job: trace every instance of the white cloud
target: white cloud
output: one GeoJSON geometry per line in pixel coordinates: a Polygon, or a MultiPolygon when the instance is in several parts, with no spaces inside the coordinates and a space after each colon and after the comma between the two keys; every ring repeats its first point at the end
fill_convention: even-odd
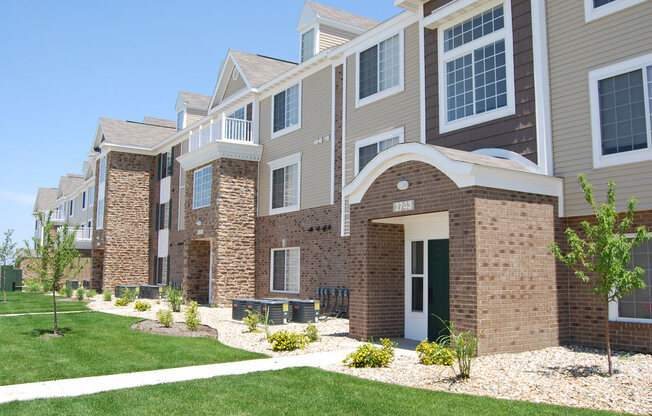
{"type": "Polygon", "coordinates": [[[36,195],[31,193],[25,193],[5,191],[0,190],[0,201],[8,202],[12,204],[19,205],[26,207],[32,208],[35,202],[36,195]]]}

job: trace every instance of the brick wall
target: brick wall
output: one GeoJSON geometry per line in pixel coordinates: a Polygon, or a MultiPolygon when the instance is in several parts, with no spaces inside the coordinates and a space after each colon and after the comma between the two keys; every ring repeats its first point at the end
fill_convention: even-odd
{"type": "MultiPolygon", "coordinates": [[[[605,349],[604,332],[605,307],[596,296],[591,293],[592,283],[584,283],[567,268],[560,265],[558,271],[567,284],[569,296],[569,343],[583,345],[605,349]]],[[[631,323],[611,321],[609,324],[611,345],[613,349],[631,350],[652,353],[652,324],[646,323],[631,323]]],[[[635,217],[635,226],[645,225],[648,229],[652,231],[652,210],[638,212],[635,217]]],[[[591,217],[562,218],[562,229],[564,230],[569,227],[577,230],[581,229],[580,223],[585,220],[592,221],[591,217]]],[[[559,241],[563,250],[567,250],[566,239],[562,237],[559,241]]]]}
{"type": "Polygon", "coordinates": [[[184,283],[187,299],[194,300],[202,304],[208,303],[209,297],[210,250],[212,242],[203,240],[191,240],[186,244],[187,250],[186,255],[187,273],[184,283]]]}
{"type": "MultiPolygon", "coordinates": [[[[179,184],[179,179],[181,171],[181,167],[179,163],[175,159],[173,173],[171,180],[171,188],[172,212],[173,210],[172,220],[170,224],[169,243],[170,267],[170,281],[175,282],[182,283],[184,270],[183,267],[184,247],[186,235],[184,230],[179,230],[179,197],[180,193],[179,184]]],[[[181,143],[173,147],[175,158],[181,154],[181,143]]]]}

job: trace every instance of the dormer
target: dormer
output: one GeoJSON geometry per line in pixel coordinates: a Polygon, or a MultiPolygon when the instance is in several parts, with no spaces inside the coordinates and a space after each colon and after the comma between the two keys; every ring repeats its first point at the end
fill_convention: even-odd
{"type": "Polygon", "coordinates": [[[378,21],[373,20],[310,1],[306,1],[297,26],[297,30],[300,34],[300,62],[304,62],[313,56],[329,48],[343,44],[377,25],[378,21]]]}
{"type": "Polygon", "coordinates": [[[176,124],[177,130],[182,130],[200,120],[206,116],[208,111],[208,107],[211,100],[210,96],[203,95],[184,91],[180,91],[178,95],[175,107],[175,110],[177,114],[177,122],[176,124]]]}

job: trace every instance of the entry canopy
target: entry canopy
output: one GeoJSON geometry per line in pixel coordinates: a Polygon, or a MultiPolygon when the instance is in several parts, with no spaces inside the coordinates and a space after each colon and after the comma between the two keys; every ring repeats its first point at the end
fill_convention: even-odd
{"type": "Polygon", "coordinates": [[[452,180],[460,188],[478,186],[559,197],[560,216],[562,207],[563,187],[562,179],[540,173],[535,165],[518,154],[498,149],[487,149],[476,152],[470,152],[420,143],[404,143],[393,146],[374,157],[343,190],[343,197],[348,197],[350,205],[360,202],[369,188],[380,175],[390,168],[402,163],[416,161],[428,164],[439,170],[452,180]]]}

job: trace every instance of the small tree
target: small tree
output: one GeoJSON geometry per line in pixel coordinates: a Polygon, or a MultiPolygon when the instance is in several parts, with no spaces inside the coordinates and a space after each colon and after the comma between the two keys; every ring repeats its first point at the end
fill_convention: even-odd
{"type": "Polygon", "coordinates": [[[623,216],[619,215],[616,209],[615,183],[609,181],[606,203],[599,205],[594,201],[593,188],[584,175],[580,173],[578,180],[587,201],[593,209],[597,225],[592,225],[587,221],[582,221],[581,226],[585,238],[581,238],[575,230],[569,228],[565,231],[569,249],[565,255],[555,241],[549,244],[549,248],[556,258],[574,271],[575,275],[587,283],[592,280],[594,286],[592,292],[600,299],[604,306],[605,338],[609,375],[613,374],[609,333],[608,303],[620,299],[635,289],[645,288],[645,284],[641,278],[645,271],[639,267],[629,269],[632,252],[632,248],[636,247],[651,237],[644,226],[639,226],[633,239],[625,234],[632,229],[637,202],[635,198],[628,199],[628,208],[623,216]]]}
{"type": "Polygon", "coordinates": [[[39,212],[39,219],[43,232],[43,238],[33,237],[33,247],[29,247],[25,250],[29,268],[33,270],[47,287],[51,287],[53,296],[54,328],[53,332],[56,336],[58,330],[56,302],[56,292],[60,288],[63,278],[72,279],[78,275],[84,266],[80,260],[82,255],[75,249],[75,236],[79,226],[72,229],[65,224],[57,229],[51,220],[52,211],[45,216],[39,212]]]}
{"type": "Polygon", "coordinates": [[[4,234],[4,239],[0,248],[0,262],[2,262],[2,268],[1,277],[3,297],[3,302],[6,302],[6,268],[8,264],[13,264],[15,260],[16,254],[16,249],[15,251],[16,244],[12,240],[13,229],[8,229],[4,234]]]}

